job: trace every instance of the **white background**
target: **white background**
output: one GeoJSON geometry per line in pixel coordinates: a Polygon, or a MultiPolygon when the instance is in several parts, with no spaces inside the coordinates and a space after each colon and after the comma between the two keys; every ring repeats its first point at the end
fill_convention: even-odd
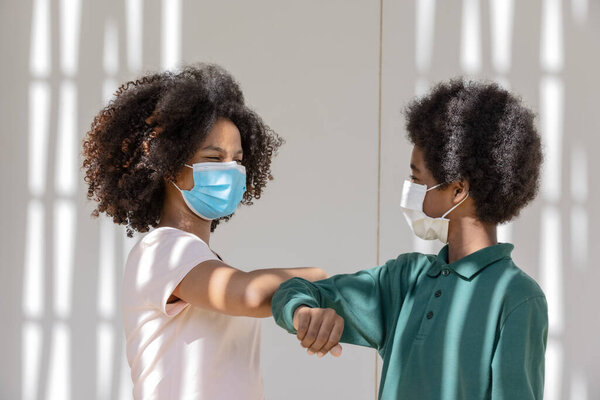
{"type": "MultiPolygon", "coordinates": [[[[535,112],[544,143],[545,161],[540,195],[514,223],[499,228],[501,240],[515,242],[514,261],[543,285],[550,307],[550,330],[547,355],[546,399],[600,399],[600,343],[597,339],[600,273],[592,253],[600,220],[597,149],[599,128],[600,4],[594,0],[484,0],[278,1],[106,0],[12,0],[0,2],[0,99],[1,161],[0,300],[0,399],[130,399],[129,370],[124,359],[119,297],[123,260],[132,242],[106,218],[92,219],[80,168],[81,141],[93,118],[119,83],[146,72],[198,61],[216,62],[229,69],[242,85],[248,103],[287,141],[273,165],[274,178],[261,199],[218,228],[211,245],[233,265],[246,268],[318,265],[333,274],[374,266],[405,251],[437,251],[440,247],[413,238],[398,208],[402,182],[408,174],[409,152],[401,111],[408,101],[440,80],[461,75],[497,81],[518,93],[535,112]]],[[[375,399],[380,361],[373,350],[346,345],[342,359],[307,357],[296,341],[267,318],[263,324],[263,370],[268,399],[375,399]]]]}

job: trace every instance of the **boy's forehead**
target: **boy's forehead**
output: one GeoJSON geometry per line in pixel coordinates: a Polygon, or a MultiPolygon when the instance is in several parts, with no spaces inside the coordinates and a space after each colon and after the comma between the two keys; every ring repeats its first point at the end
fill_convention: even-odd
{"type": "Polygon", "coordinates": [[[419,148],[415,146],[412,151],[410,162],[410,168],[412,173],[418,176],[422,179],[425,179],[429,177],[433,177],[432,172],[428,168],[425,161],[423,151],[419,148]]]}
{"type": "Polygon", "coordinates": [[[422,151],[415,146],[412,151],[411,155],[410,164],[410,168],[413,170],[421,170],[423,166],[423,156],[422,151]]]}

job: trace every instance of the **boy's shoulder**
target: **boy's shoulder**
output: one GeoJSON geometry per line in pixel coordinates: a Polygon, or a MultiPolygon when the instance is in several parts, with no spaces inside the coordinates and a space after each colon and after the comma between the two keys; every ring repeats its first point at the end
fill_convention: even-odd
{"type": "Polygon", "coordinates": [[[542,289],[536,280],[515,264],[511,256],[507,256],[491,264],[481,271],[471,282],[481,288],[485,288],[480,292],[485,293],[491,303],[500,306],[501,314],[503,315],[502,320],[509,316],[513,311],[521,307],[536,308],[540,313],[540,318],[542,318],[542,311],[547,309],[546,299],[542,289]]]}
{"type": "Polygon", "coordinates": [[[515,264],[511,258],[507,260],[503,260],[504,268],[499,268],[500,273],[496,276],[494,290],[492,293],[492,301],[498,304],[500,308],[500,320],[502,326],[506,322],[511,315],[519,315],[516,310],[522,310],[521,315],[527,315],[529,320],[534,319],[542,323],[547,325],[548,321],[548,307],[546,298],[542,289],[535,279],[529,275],[515,264]]]}
{"type": "Polygon", "coordinates": [[[505,297],[507,302],[518,304],[531,299],[537,298],[541,298],[545,300],[545,295],[542,289],[535,279],[528,274],[516,265],[512,259],[502,260],[505,264],[496,278],[495,286],[500,288],[504,287],[505,297]]]}

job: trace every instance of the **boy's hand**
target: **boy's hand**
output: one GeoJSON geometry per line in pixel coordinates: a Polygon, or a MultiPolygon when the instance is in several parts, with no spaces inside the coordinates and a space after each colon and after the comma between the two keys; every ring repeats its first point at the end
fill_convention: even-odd
{"type": "Polygon", "coordinates": [[[342,335],[344,327],[344,320],[332,308],[312,308],[305,306],[300,306],[294,311],[293,322],[294,327],[297,331],[297,336],[300,341],[302,346],[306,348],[309,355],[316,353],[320,358],[329,352],[336,357],[340,357],[342,350],[339,341],[342,335]]]}

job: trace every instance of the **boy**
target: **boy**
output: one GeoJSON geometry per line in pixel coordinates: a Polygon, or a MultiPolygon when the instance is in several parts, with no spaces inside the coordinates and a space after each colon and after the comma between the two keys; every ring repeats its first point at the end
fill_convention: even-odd
{"type": "Polygon", "coordinates": [[[497,243],[496,226],[513,218],[536,196],[542,159],[540,138],[533,124],[534,115],[518,99],[497,85],[454,80],[435,87],[428,96],[413,102],[407,109],[407,136],[414,146],[410,162],[411,180],[404,183],[401,208],[413,232],[422,239],[437,239],[447,244],[438,255],[403,254],[381,266],[347,275],[338,275],[313,283],[297,278],[284,282],[272,299],[272,312],[277,323],[298,337],[310,354],[339,354],[338,341],[376,348],[384,361],[379,393],[379,399],[543,399],[544,357],[547,335],[547,304],[543,293],[535,281],[518,268],[509,257],[514,245],[497,243]]]}

